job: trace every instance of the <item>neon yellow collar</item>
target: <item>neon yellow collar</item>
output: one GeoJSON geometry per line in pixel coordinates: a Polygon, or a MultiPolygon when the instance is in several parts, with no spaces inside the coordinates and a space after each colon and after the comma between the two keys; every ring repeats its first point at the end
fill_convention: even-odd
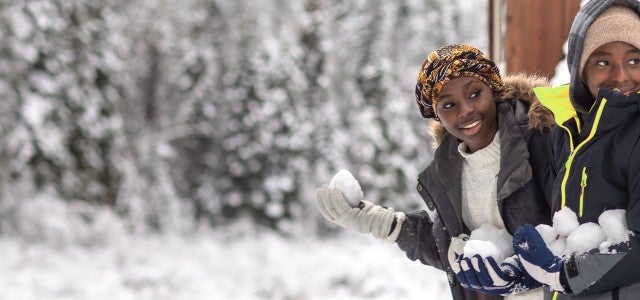
{"type": "Polygon", "coordinates": [[[562,124],[568,120],[577,117],[577,113],[572,104],[569,95],[569,85],[565,84],[557,87],[535,87],[533,90],[540,103],[553,112],[555,121],[558,124],[562,124]]]}

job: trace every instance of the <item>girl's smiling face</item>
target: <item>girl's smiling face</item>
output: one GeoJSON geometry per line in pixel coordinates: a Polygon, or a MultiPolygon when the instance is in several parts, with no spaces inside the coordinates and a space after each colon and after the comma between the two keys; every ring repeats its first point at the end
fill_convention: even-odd
{"type": "Polygon", "coordinates": [[[489,145],[493,140],[498,129],[497,124],[496,107],[493,92],[488,86],[478,79],[470,77],[460,77],[451,80],[443,85],[438,96],[438,101],[436,107],[436,114],[441,121],[445,129],[454,136],[463,141],[467,146],[470,154],[489,145]]]}
{"type": "Polygon", "coordinates": [[[594,97],[598,94],[599,87],[615,88],[619,89],[621,93],[628,95],[640,91],[640,49],[623,42],[616,41],[605,44],[596,49],[589,57],[584,67],[584,76],[588,89],[594,97]]]}

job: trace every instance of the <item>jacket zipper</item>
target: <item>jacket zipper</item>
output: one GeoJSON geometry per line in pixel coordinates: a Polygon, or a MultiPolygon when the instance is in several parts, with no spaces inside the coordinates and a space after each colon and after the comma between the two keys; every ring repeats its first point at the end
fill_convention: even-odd
{"type": "Polygon", "coordinates": [[[584,200],[585,189],[587,185],[587,177],[586,166],[582,168],[582,175],[580,185],[581,189],[579,207],[579,216],[581,217],[583,216],[584,200]]]}
{"type": "MultiPolygon", "coordinates": [[[[560,126],[569,134],[571,151],[567,160],[565,164],[565,174],[564,174],[561,186],[561,208],[566,206],[566,187],[567,183],[570,173],[574,158],[579,150],[593,138],[597,130],[603,110],[606,104],[607,100],[603,98],[598,107],[596,114],[594,123],[589,134],[586,139],[582,141],[573,149],[573,142],[571,133],[569,129],[564,126],[560,126]]],[[[582,198],[583,194],[581,194],[580,205],[581,205],[580,209],[582,210],[582,198]]]]}

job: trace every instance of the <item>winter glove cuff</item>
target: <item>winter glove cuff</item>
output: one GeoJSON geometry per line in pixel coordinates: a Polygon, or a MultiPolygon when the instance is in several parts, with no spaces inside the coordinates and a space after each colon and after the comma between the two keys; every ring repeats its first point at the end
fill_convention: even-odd
{"type": "MultiPolygon", "coordinates": [[[[362,209],[358,217],[358,231],[365,233],[369,232],[376,238],[386,240],[392,234],[391,229],[394,220],[396,220],[396,213],[393,208],[389,208],[376,205],[368,201],[362,201],[364,207],[362,209]]],[[[396,229],[400,228],[400,224],[396,224],[396,229]]],[[[392,239],[392,243],[397,237],[392,239]]]]}
{"type": "Polygon", "coordinates": [[[405,219],[406,219],[406,215],[402,212],[396,212],[395,214],[395,218],[396,224],[392,231],[389,234],[384,240],[388,242],[395,242],[397,239],[400,233],[402,224],[405,219]]]}

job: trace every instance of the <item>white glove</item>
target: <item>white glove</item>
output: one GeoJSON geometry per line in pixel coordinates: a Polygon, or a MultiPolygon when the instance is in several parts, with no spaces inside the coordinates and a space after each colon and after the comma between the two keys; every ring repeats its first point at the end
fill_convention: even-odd
{"type": "Polygon", "coordinates": [[[316,190],[316,198],[317,204],[323,216],[327,219],[345,228],[358,231],[365,234],[370,233],[377,238],[392,242],[396,240],[400,232],[401,225],[405,218],[405,214],[401,212],[396,212],[391,208],[387,208],[362,200],[358,207],[351,207],[340,190],[336,188],[326,185],[316,190]],[[390,231],[394,220],[397,222],[393,232],[390,231]]]}
{"type": "Polygon", "coordinates": [[[450,244],[448,251],[448,258],[449,262],[452,267],[456,266],[458,257],[464,254],[464,247],[469,239],[469,236],[465,234],[460,234],[459,236],[455,237],[452,238],[450,244]]]}

